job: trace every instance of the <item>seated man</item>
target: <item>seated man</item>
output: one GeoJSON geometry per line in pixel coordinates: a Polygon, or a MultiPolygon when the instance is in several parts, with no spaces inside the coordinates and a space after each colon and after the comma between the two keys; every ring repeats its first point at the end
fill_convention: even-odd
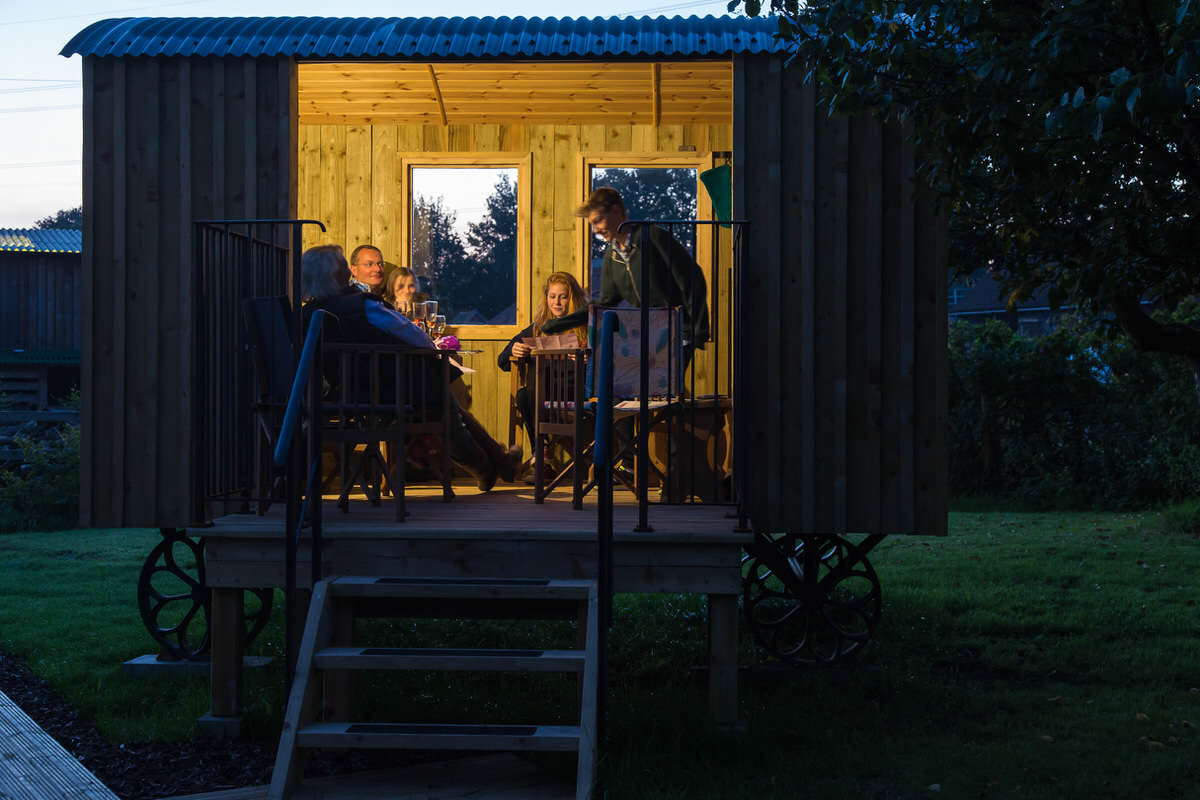
{"type": "MultiPolygon", "coordinates": [[[[427,336],[407,319],[376,297],[350,285],[351,271],[339,245],[323,245],[307,249],[302,258],[302,285],[306,311],[320,309],[331,313],[336,320],[326,323],[324,330],[327,341],[362,343],[399,344],[415,348],[432,348],[433,344],[427,336]]],[[[476,477],[480,491],[490,491],[498,477],[512,483],[522,459],[520,445],[506,451],[470,414],[459,407],[452,395],[441,400],[449,405],[451,416],[451,459],[476,477]]]]}
{"type": "Polygon", "coordinates": [[[349,283],[361,291],[383,296],[385,289],[385,280],[386,268],[382,253],[377,247],[367,244],[357,246],[352,252],[349,267],[351,275],[349,283]]]}

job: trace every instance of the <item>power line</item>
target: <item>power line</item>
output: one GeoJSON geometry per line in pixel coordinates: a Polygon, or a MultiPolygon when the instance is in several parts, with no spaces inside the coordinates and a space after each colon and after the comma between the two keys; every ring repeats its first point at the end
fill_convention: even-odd
{"type": "Polygon", "coordinates": [[[73,166],[82,164],[82,159],[74,159],[76,160],[33,162],[23,162],[4,164],[0,164],[0,169],[39,168],[52,167],[73,166]]]}
{"type": "Polygon", "coordinates": [[[11,88],[0,88],[0,94],[5,94],[35,92],[69,89],[79,89],[82,85],[82,81],[70,81],[57,83],[45,86],[35,86],[11,88]]]}
{"type": "Polygon", "coordinates": [[[8,108],[0,109],[0,114],[9,113],[25,113],[47,111],[56,111],[82,108],[82,103],[52,106],[42,106],[26,107],[8,108]]]}
{"type": "Polygon", "coordinates": [[[136,7],[105,10],[94,10],[90,12],[52,17],[5,21],[0,22],[0,26],[46,22],[85,18],[103,18],[113,14],[118,14],[130,12],[199,4],[209,2],[209,0],[185,0],[181,2],[140,6],[136,7]]]}

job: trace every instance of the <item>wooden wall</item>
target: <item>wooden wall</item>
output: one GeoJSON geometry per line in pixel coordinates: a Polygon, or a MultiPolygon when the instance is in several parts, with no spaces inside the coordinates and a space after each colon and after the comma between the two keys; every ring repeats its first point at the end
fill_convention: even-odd
{"type": "Polygon", "coordinates": [[[18,348],[28,350],[78,351],[80,347],[81,256],[77,253],[0,252],[0,351],[18,348]]]}
{"type": "MultiPolygon", "coordinates": [[[[563,125],[485,124],[413,125],[301,125],[299,132],[299,216],[324,221],[328,232],[306,231],[305,246],[335,242],[349,251],[358,244],[370,242],[381,248],[387,261],[401,264],[401,160],[404,156],[432,153],[500,153],[531,156],[532,173],[530,234],[532,272],[525,307],[535,308],[546,277],[555,270],[570,270],[584,283],[582,251],[585,231],[573,212],[584,198],[580,168],[581,154],[603,153],[701,158],[732,149],[732,129],[727,125],[563,125]]],[[[464,347],[483,350],[464,361],[478,372],[466,376],[472,413],[498,438],[506,434],[509,376],[496,368],[496,359],[512,334],[500,338],[464,340],[464,347]]],[[[701,189],[700,203],[708,202],[701,189]]]]}
{"type": "Polygon", "coordinates": [[[201,334],[192,324],[193,220],[211,218],[286,218],[295,216],[295,66],[286,59],[116,58],[84,58],[84,173],[81,524],[94,527],[181,526],[193,521],[195,459],[190,456],[193,426],[192,337],[201,334]]]}
{"type": "Polygon", "coordinates": [[[755,529],[801,533],[860,532],[945,534],[947,483],[945,448],[946,387],[945,225],[913,191],[912,153],[897,125],[882,127],[872,118],[831,117],[816,105],[813,86],[802,83],[803,67],[785,70],[778,60],[746,56],[735,67],[734,215],[751,221],[751,245],[744,270],[743,303],[748,346],[737,434],[749,453],[748,500],[755,529]]]}

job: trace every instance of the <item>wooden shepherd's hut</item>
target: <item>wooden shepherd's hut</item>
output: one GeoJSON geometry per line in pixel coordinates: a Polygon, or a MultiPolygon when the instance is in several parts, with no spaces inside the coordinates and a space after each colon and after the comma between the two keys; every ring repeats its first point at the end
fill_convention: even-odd
{"type": "MultiPolygon", "coordinates": [[[[489,366],[510,336],[527,322],[545,276],[560,268],[588,274],[587,231],[573,211],[586,195],[593,166],[731,167],[732,216],[748,222],[738,321],[745,359],[737,436],[748,442],[747,507],[755,529],[807,532],[942,533],[946,516],[944,227],[913,184],[913,157],[900,126],[829,115],[775,34],[776,20],[736,18],[501,18],[420,19],[244,18],[105,20],[83,30],[61,50],[84,61],[83,523],[89,526],[186,526],[207,513],[193,452],[206,386],[196,349],[206,336],[202,290],[193,268],[198,219],[315,219],[326,227],[303,226],[303,244],[373,242],[397,265],[407,263],[410,170],[430,166],[495,165],[517,170],[519,245],[514,323],[465,325],[457,335],[479,353],[470,382],[472,410],[496,435],[503,431],[508,379],[489,366]]],[[[720,236],[701,259],[710,278],[723,269],[720,236]]],[[[230,438],[220,416],[204,421],[209,439],[230,438]]],[[[712,218],[710,197],[699,187],[699,218],[712,218]]],[[[259,234],[288,247],[288,234],[277,229],[259,234]]]]}

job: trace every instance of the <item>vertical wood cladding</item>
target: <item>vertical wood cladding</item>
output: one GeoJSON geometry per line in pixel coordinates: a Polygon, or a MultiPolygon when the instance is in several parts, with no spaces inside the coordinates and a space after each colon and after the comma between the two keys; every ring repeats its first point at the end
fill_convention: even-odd
{"type": "Polygon", "coordinates": [[[845,532],[944,534],[946,529],[947,476],[945,465],[946,378],[945,225],[922,195],[914,193],[912,154],[900,127],[867,117],[830,117],[802,78],[803,68],[785,69],[778,60],[746,56],[737,68],[734,134],[735,216],[751,220],[751,245],[744,270],[743,305],[748,340],[740,435],[749,446],[749,505],[756,530],[808,533],[845,532]]]}
{"type": "Polygon", "coordinates": [[[190,522],[194,504],[191,447],[193,408],[192,347],[198,334],[192,320],[193,220],[243,217],[282,218],[295,216],[295,66],[285,59],[88,58],[84,60],[84,195],[82,392],[84,396],[81,519],[86,526],[181,526],[190,522]]]}

